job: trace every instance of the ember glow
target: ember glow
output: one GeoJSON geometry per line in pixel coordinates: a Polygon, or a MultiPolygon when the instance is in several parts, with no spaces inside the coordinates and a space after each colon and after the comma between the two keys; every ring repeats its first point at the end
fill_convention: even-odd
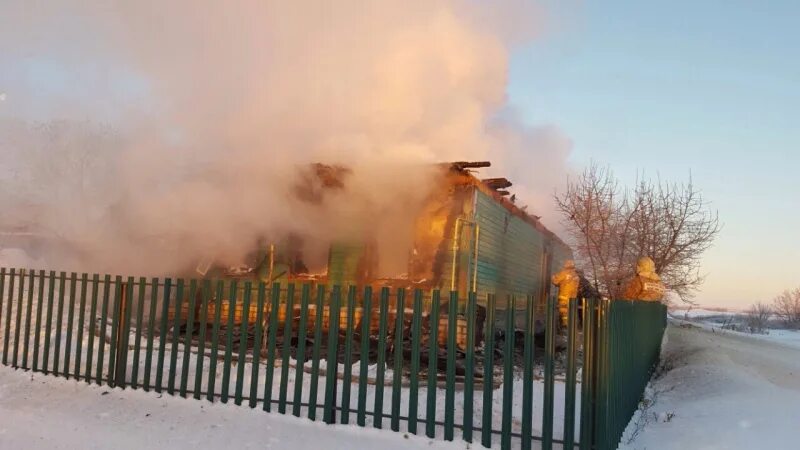
{"type": "Polygon", "coordinates": [[[19,64],[3,64],[0,88],[16,99],[0,106],[0,156],[2,160],[0,205],[7,214],[3,226],[25,226],[56,236],[68,246],[46,254],[47,265],[94,270],[159,274],[182,269],[209,255],[235,264],[260,239],[278,240],[289,234],[303,235],[311,271],[324,265],[329,242],[372,235],[381,250],[381,270],[391,273],[406,263],[416,218],[435,179],[433,162],[491,159],[497,175],[527,181],[517,186],[520,203],[532,203],[531,212],[547,215],[555,181],[563,175],[570,142],[555,129],[529,127],[518,120],[506,100],[508,62],[511,49],[536,38],[545,13],[518,0],[488,6],[468,0],[387,2],[379,1],[297,2],[271,1],[209,2],[201,7],[192,1],[156,2],[55,1],[40,5],[11,0],[0,17],[0,52],[19,64]],[[346,166],[352,171],[345,188],[328,192],[323,203],[299,202],[295,189],[304,169],[314,162],[346,166]],[[45,66],[43,77],[28,76],[45,66]]]}

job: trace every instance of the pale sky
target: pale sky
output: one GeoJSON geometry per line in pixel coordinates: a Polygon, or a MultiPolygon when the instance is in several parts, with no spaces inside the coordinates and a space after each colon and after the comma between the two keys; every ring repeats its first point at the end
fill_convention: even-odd
{"type": "Polygon", "coordinates": [[[509,96],[531,122],[555,124],[575,142],[571,162],[577,166],[592,160],[609,165],[622,179],[630,181],[640,172],[668,179],[687,179],[690,171],[696,184],[720,214],[724,227],[714,248],[707,253],[702,270],[709,276],[697,299],[702,305],[745,307],[757,300],[770,300],[783,289],[800,286],[800,207],[800,180],[796,172],[800,169],[800,59],[797,54],[800,47],[800,1],[693,1],[684,0],[672,2],[641,2],[619,1],[587,2],[578,10],[552,12],[561,19],[548,37],[514,55],[509,96]]]}

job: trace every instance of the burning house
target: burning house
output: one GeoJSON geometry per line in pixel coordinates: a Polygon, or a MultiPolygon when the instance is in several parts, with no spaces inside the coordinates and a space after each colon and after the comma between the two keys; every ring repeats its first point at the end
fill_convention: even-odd
{"type": "MultiPolygon", "coordinates": [[[[363,286],[422,289],[427,292],[436,288],[444,292],[457,291],[459,299],[466,299],[468,292],[476,292],[479,309],[486,304],[488,295],[495,294],[497,310],[505,310],[508,295],[523,299],[530,295],[535,299],[537,319],[543,317],[550,276],[572,255],[569,247],[542,224],[538,218],[517,205],[508,190],[512,183],[504,178],[479,179],[477,169],[490,166],[489,162],[457,162],[440,166],[437,180],[413,226],[413,244],[407,250],[407,272],[391,277],[380,276],[378,266],[380,246],[368,238],[335,241],[330,245],[326,270],[319,274],[310,274],[303,258],[303,243],[301,237],[291,236],[276,244],[260,243],[258,252],[250,258],[251,263],[242,267],[210,270],[208,265],[199,267],[198,271],[208,278],[247,278],[285,285],[296,282],[343,286],[363,286]]],[[[325,190],[346,189],[349,169],[317,164],[305,176],[314,178],[298,185],[297,194],[305,202],[321,202],[325,190]]],[[[524,314],[517,314],[515,320],[517,327],[524,328],[524,314]]],[[[524,301],[519,301],[519,309],[524,308],[524,301]]],[[[537,320],[537,328],[541,328],[541,321],[537,320]]]]}

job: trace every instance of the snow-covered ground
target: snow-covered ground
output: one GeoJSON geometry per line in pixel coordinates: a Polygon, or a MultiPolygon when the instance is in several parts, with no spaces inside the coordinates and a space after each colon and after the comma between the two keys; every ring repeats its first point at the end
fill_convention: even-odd
{"type": "MultiPolygon", "coordinates": [[[[696,326],[715,333],[727,333],[749,338],[773,342],[782,345],[789,346],[800,349],[800,330],[795,330],[775,328],[769,328],[763,334],[755,333],[749,333],[730,329],[731,322],[721,315],[726,313],[714,312],[714,314],[706,316],[700,315],[690,316],[690,320],[685,320],[683,315],[676,315],[670,314],[671,318],[677,323],[682,323],[696,326]]],[[[728,316],[732,316],[738,313],[727,313],[728,316]]]]}
{"type": "Polygon", "coordinates": [[[673,322],[668,329],[663,359],[663,370],[650,385],[646,397],[649,405],[638,412],[629,426],[620,448],[625,450],[702,449],[800,448],[800,349],[740,333],[723,332],[689,323],[673,322]]]}
{"type": "Polygon", "coordinates": [[[433,449],[463,449],[467,445],[462,442],[451,443],[402,434],[350,426],[329,426],[316,422],[234,406],[130,390],[111,389],[60,378],[15,370],[0,365],[0,449],[137,449],[148,448],[202,449],[239,448],[300,449],[304,448],[385,450],[422,448],[433,449]]]}

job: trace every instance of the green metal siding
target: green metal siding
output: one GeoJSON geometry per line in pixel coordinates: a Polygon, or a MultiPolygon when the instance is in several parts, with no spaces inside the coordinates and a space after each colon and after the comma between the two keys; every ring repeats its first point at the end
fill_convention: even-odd
{"type": "Polygon", "coordinates": [[[475,220],[480,228],[478,247],[477,289],[480,302],[485,304],[487,293],[498,293],[498,307],[502,309],[506,303],[506,295],[526,296],[539,294],[541,287],[541,262],[544,249],[544,240],[542,234],[531,225],[513,214],[492,198],[480,191],[476,190],[475,220]]]}
{"type": "Polygon", "coordinates": [[[331,285],[349,286],[357,284],[358,270],[361,260],[364,256],[365,252],[365,244],[339,243],[333,243],[330,248],[328,271],[328,280],[331,285]]]}

